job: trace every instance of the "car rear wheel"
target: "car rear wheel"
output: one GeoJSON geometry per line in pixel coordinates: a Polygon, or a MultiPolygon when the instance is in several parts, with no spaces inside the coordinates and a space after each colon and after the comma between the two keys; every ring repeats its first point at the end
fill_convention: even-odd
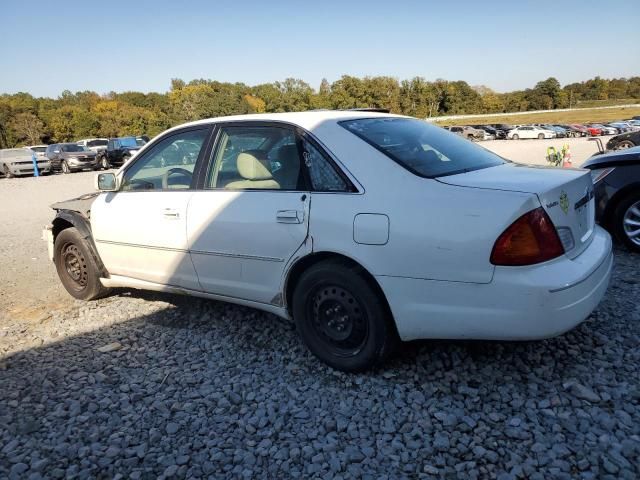
{"type": "Polygon", "coordinates": [[[54,243],[54,262],[60,279],[67,292],[74,297],[81,300],[91,300],[103,297],[108,294],[110,290],[101,284],[99,270],[86,239],[82,236],[76,228],[68,228],[59,233],[54,243]]]}
{"type": "Polygon", "coordinates": [[[513,140],[517,140],[519,139],[519,135],[518,134],[514,134],[512,137],[513,140]]]}
{"type": "Polygon", "coordinates": [[[540,139],[541,140],[545,138],[544,134],[540,133],[542,134],[538,134],[538,139],[540,139]]]}
{"type": "Polygon", "coordinates": [[[635,147],[634,143],[628,140],[624,140],[620,142],[614,147],[614,150],[622,150],[630,148],[635,147]]]}
{"type": "Polygon", "coordinates": [[[640,193],[634,192],[623,199],[617,206],[614,212],[613,219],[614,223],[613,228],[615,236],[630,249],[640,253],[640,193]]]}
{"type": "Polygon", "coordinates": [[[71,171],[69,167],[67,162],[63,160],[61,163],[61,169],[64,174],[68,174],[72,172],[71,171]]]}
{"type": "Polygon", "coordinates": [[[363,371],[381,363],[390,355],[398,341],[398,337],[385,301],[365,276],[360,268],[339,260],[331,260],[318,263],[302,274],[295,288],[292,304],[293,316],[302,339],[312,353],[321,360],[335,369],[351,372],[363,371]]]}

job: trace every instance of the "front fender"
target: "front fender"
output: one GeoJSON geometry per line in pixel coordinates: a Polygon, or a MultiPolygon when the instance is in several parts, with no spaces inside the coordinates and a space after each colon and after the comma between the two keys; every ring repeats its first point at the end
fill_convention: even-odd
{"type": "Polygon", "coordinates": [[[61,209],[57,211],[56,217],[54,219],[50,228],[52,233],[51,240],[54,244],[58,234],[66,228],[75,227],[86,241],[92,255],[95,261],[101,276],[105,278],[109,278],[109,274],[98,253],[93,237],[90,224],[89,219],[77,211],[61,209]]]}

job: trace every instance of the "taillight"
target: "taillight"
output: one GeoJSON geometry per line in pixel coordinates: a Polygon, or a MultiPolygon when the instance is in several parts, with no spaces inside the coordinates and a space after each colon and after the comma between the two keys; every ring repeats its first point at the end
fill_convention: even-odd
{"type": "Polygon", "coordinates": [[[537,264],[558,257],[564,253],[564,249],[552,222],[543,208],[539,207],[521,216],[502,233],[495,242],[490,259],[494,265],[511,266],[519,266],[537,264]]]}

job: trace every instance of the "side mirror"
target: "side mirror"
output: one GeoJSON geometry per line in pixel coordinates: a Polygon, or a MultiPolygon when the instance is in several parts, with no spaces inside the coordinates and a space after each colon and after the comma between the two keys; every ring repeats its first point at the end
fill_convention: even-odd
{"type": "Polygon", "coordinates": [[[115,174],[110,172],[105,173],[98,173],[95,178],[95,188],[99,191],[110,192],[118,190],[118,184],[115,174]]]}

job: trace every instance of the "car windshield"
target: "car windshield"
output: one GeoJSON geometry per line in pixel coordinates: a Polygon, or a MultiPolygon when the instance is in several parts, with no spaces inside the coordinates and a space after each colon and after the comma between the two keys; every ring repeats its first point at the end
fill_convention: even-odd
{"type": "Polygon", "coordinates": [[[501,157],[457,135],[452,134],[441,128],[429,124],[421,120],[405,118],[368,118],[339,122],[342,126],[385,154],[416,175],[429,178],[444,176],[495,166],[506,163],[501,157]]]}
{"type": "Polygon", "coordinates": [[[93,140],[87,142],[87,147],[92,147],[105,146],[109,143],[108,142],[107,140],[93,140]]]}
{"type": "Polygon", "coordinates": [[[65,144],[60,147],[63,152],[82,152],[86,149],[82,146],[74,144],[65,144]]]}

